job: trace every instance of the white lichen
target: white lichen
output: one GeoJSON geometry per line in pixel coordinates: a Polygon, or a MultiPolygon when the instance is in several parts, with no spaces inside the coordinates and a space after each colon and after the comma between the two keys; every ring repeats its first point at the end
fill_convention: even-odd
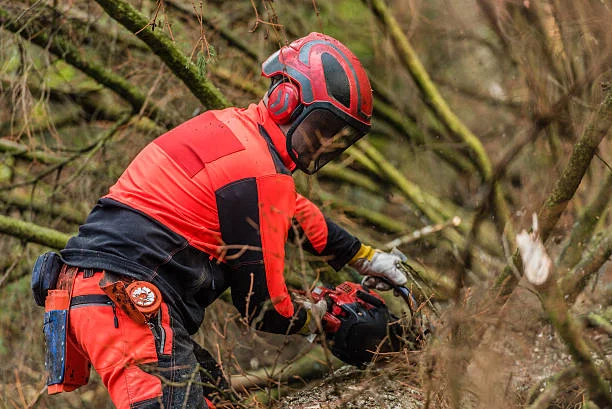
{"type": "Polygon", "coordinates": [[[552,263],[550,258],[538,234],[538,225],[535,213],[533,216],[533,225],[532,232],[529,233],[524,230],[516,236],[517,243],[521,256],[523,264],[525,276],[530,283],[538,286],[544,284],[548,278],[550,274],[552,263]]]}

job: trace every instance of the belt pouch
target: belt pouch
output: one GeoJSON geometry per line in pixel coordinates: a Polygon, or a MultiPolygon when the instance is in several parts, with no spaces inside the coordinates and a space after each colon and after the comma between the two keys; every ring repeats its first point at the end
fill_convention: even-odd
{"type": "Polygon", "coordinates": [[[128,294],[127,291],[125,282],[118,280],[116,281],[112,273],[105,272],[103,277],[100,282],[100,287],[113,302],[114,304],[118,306],[134,321],[140,324],[144,324],[148,321],[143,313],[138,310],[128,294]]]}
{"type": "Polygon", "coordinates": [[[31,281],[31,287],[33,295],[37,305],[42,307],[45,306],[45,299],[48,293],[48,290],[55,289],[61,269],[63,263],[58,253],[52,252],[48,252],[39,256],[36,261],[32,272],[31,281]]]}
{"type": "Polygon", "coordinates": [[[87,358],[70,343],[67,336],[70,301],[69,290],[49,290],[45,302],[45,310],[44,333],[46,348],[45,366],[48,373],[47,388],[49,394],[54,394],[66,391],[71,391],[89,382],[90,364],[87,358]]]}

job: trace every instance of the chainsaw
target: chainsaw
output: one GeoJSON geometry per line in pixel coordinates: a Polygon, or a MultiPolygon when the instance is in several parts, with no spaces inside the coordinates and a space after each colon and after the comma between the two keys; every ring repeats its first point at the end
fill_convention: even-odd
{"type": "Polygon", "coordinates": [[[412,315],[409,332],[400,324],[401,320],[390,312],[383,298],[375,292],[360,284],[346,281],[333,288],[328,288],[320,286],[314,288],[311,295],[315,302],[322,300],[326,301],[328,308],[322,319],[321,324],[332,353],[346,363],[361,367],[372,361],[376,354],[388,352],[396,352],[408,345],[416,350],[425,337],[420,327],[420,322],[413,311],[414,299],[406,287],[396,288],[399,294],[408,302],[412,315]]]}

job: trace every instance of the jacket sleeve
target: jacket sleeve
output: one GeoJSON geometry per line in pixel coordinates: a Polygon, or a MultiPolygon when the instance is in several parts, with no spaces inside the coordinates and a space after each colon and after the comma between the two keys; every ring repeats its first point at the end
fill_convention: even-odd
{"type": "MultiPolygon", "coordinates": [[[[339,270],[352,259],[359,249],[361,245],[360,241],[341,227],[324,216],[319,208],[313,203],[301,195],[297,194],[296,202],[295,221],[298,227],[297,232],[300,236],[300,241],[305,250],[313,254],[325,257],[329,265],[333,267],[335,270],[339,270]]],[[[295,236],[295,231],[291,231],[292,235],[295,236]]]]}
{"type": "Polygon", "coordinates": [[[229,277],[233,303],[243,316],[258,329],[269,332],[282,333],[292,333],[301,329],[306,321],[306,312],[294,305],[287,290],[283,274],[285,253],[284,248],[292,217],[295,210],[295,194],[293,182],[290,176],[277,174],[239,180],[216,192],[216,196],[223,247],[221,258],[230,268],[229,277]]]}

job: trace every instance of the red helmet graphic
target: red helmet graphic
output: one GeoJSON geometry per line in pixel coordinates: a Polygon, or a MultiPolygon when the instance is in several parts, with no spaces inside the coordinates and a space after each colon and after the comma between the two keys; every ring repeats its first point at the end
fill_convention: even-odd
{"type": "Polygon", "coordinates": [[[357,58],[347,47],[332,37],[319,33],[310,33],[308,36],[301,38],[282,48],[267,59],[262,66],[262,74],[274,80],[268,95],[268,112],[278,124],[291,123],[290,129],[286,132],[288,153],[299,168],[306,173],[311,174],[336,157],[368,132],[371,126],[372,104],[373,97],[371,88],[366,72],[357,58]]]}

